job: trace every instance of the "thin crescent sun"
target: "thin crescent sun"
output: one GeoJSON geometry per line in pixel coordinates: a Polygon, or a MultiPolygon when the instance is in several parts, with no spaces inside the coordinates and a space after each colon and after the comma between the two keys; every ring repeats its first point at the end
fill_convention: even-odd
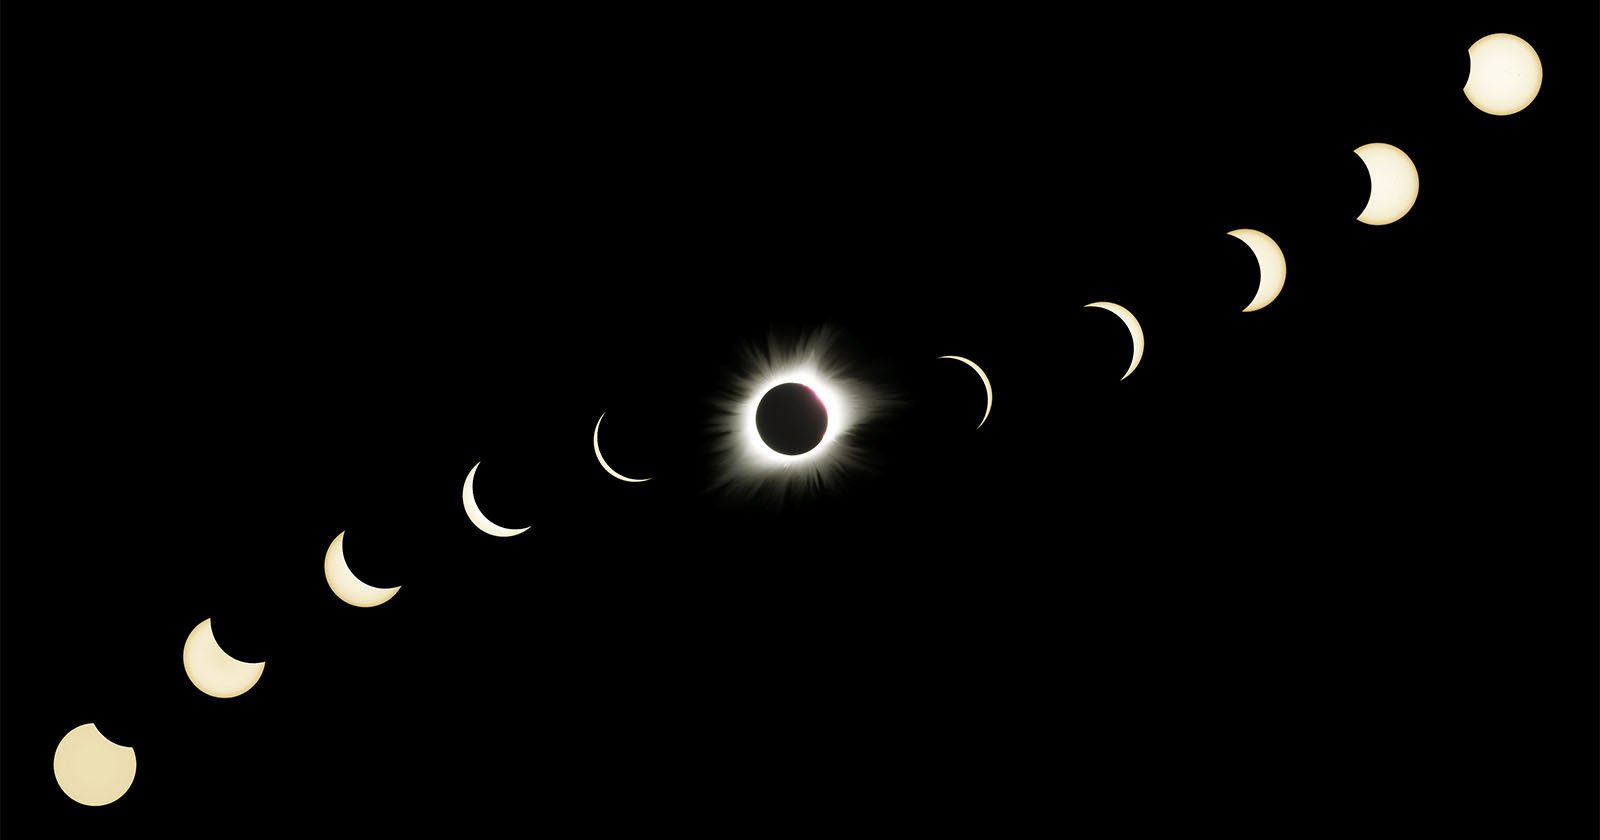
{"type": "Polygon", "coordinates": [[[1129,331],[1133,346],[1130,364],[1121,379],[1125,380],[1139,366],[1144,350],[1144,333],[1136,317],[1126,308],[1118,304],[1109,302],[1095,302],[1085,306],[1085,308],[1100,308],[1113,313],[1123,322],[1129,331]]]}
{"type": "Polygon", "coordinates": [[[463,484],[462,497],[464,511],[472,524],[485,534],[505,538],[516,536],[529,530],[529,526],[512,529],[496,524],[483,513],[476,502],[474,490],[474,481],[476,470],[482,465],[480,461],[470,469],[463,484]]]}
{"type": "Polygon", "coordinates": [[[983,369],[977,364],[971,360],[961,356],[947,355],[938,358],[957,360],[967,365],[973,369],[981,380],[986,392],[986,403],[984,415],[977,425],[980,429],[991,413],[993,400],[993,391],[991,383],[983,369]]]}
{"type": "Polygon", "coordinates": [[[651,480],[651,478],[632,478],[622,474],[612,468],[605,459],[602,453],[599,442],[599,435],[600,427],[605,415],[604,411],[596,423],[593,434],[593,449],[596,459],[605,471],[613,477],[625,482],[634,483],[641,483],[651,480]]]}

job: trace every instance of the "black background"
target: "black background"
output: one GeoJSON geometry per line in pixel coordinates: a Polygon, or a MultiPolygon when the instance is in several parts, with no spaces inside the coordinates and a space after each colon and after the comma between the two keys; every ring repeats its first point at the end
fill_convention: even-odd
{"type": "Polygon", "coordinates": [[[8,26],[4,323],[4,820],[72,834],[155,827],[186,833],[227,817],[253,828],[468,826],[574,829],[968,826],[1211,828],[1267,838],[1313,826],[1412,830],[1594,819],[1596,676],[1596,11],[1501,7],[1369,20],[1348,7],[1161,11],[1143,6],[1030,18],[998,13],[640,17],[617,12],[580,21],[506,12],[79,11],[8,26]],[[821,327],[903,407],[861,434],[875,466],[799,506],[742,508],[711,495],[710,406],[747,344],[821,327]],[[1520,34],[1539,50],[1547,78],[1535,104],[1510,118],[1480,114],[1461,95],[1470,43],[1496,30],[1520,34]],[[49,771],[58,738],[85,720],[138,751],[138,778],[123,800],[92,810],[66,800],[49,771]],[[1358,224],[1368,179],[1353,147],[1393,142],[1417,162],[1423,187],[1411,214],[1387,228],[1358,224]],[[208,616],[229,654],[268,665],[252,692],[221,702],[193,689],[178,656],[188,630],[208,616]],[[322,580],[322,552],[340,530],[355,573],[401,594],[371,611],[338,603],[322,580]],[[1287,253],[1286,291],[1267,310],[1245,314],[1257,271],[1234,227],[1266,230],[1287,253]],[[509,541],[482,536],[461,515],[460,480],[480,460],[476,495],[490,518],[534,530],[509,541]],[[1128,334],[1096,300],[1129,306],[1148,334],[1145,361],[1127,380],[1128,334]],[[612,464],[655,481],[625,486],[595,465],[587,438],[602,410],[612,464]],[[995,382],[989,422],[971,373],[939,354],[975,358],[995,382]]]}

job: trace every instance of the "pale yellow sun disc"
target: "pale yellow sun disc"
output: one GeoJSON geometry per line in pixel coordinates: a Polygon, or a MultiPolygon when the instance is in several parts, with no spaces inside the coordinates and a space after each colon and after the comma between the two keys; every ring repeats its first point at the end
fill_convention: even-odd
{"type": "Polygon", "coordinates": [[[1469,48],[1470,72],[1463,91],[1471,104],[1488,114],[1502,116],[1514,114],[1528,107],[1537,96],[1542,85],[1543,69],[1539,56],[1530,44],[1518,36],[1505,33],[1496,33],[1481,38],[1469,48]]]}
{"type": "Polygon", "coordinates": [[[53,771],[59,787],[69,798],[83,805],[102,806],[118,800],[129,790],[136,774],[137,764],[134,748],[117,745],[105,738],[92,722],[75,727],[62,738],[54,754],[53,771]]]}

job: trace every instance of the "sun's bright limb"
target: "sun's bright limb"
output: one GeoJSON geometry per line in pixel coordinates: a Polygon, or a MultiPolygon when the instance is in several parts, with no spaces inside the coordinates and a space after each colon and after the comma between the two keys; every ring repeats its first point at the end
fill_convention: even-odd
{"type": "Polygon", "coordinates": [[[822,330],[791,341],[770,338],[766,347],[750,347],[728,390],[717,401],[713,424],[714,448],[720,462],[715,484],[732,496],[773,501],[813,494],[841,480],[849,472],[865,465],[858,436],[861,426],[880,414],[891,404],[880,388],[852,374],[850,366],[838,355],[834,333],[822,330]],[[757,427],[757,410],[763,397],[773,388],[790,382],[802,385],[812,390],[826,411],[826,427],[818,444],[801,454],[784,454],[768,446],[757,427]]]}

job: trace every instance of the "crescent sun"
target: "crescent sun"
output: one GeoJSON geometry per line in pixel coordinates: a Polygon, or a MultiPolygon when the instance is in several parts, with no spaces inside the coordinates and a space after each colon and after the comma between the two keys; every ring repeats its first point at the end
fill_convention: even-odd
{"type": "Polygon", "coordinates": [[[1121,378],[1125,380],[1139,366],[1144,350],[1144,334],[1138,321],[1129,310],[1118,304],[1107,302],[1095,302],[1085,306],[1085,308],[1101,308],[1111,312],[1121,319],[1129,330],[1133,345],[1131,361],[1127,370],[1121,378]]]}
{"type": "Polygon", "coordinates": [[[971,360],[964,357],[953,355],[940,356],[939,359],[951,359],[964,363],[973,369],[981,380],[986,392],[986,402],[984,415],[976,427],[980,429],[992,411],[993,393],[991,382],[981,367],[971,360]]]}
{"type": "Polygon", "coordinates": [[[202,692],[213,697],[225,699],[239,696],[253,688],[263,674],[265,662],[244,662],[231,657],[221,648],[214,635],[210,617],[198,624],[187,637],[182,654],[184,668],[192,683],[202,692]]]}
{"type": "Polygon", "coordinates": [[[1368,170],[1371,186],[1368,201],[1358,218],[1361,223],[1377,226],[1391,224],[1405,216],[1413,208],[1419,193],[1419,176],[1417,168],[1409,156],[1399,148],[1387,143],[1369,143],[1354,150],[1368,170]]]}
{"type": "Polygon", "coordinates": [[[339,599],[350,605],[360,607],[375,607],[388,601],[399,591],[400,587],[384,588],[373,587],[360,580],[349,568],[342,549],[344,532],[340,532],[330,544],[325,556],[325,576],[330,588],[339,599]]]}
{"type": "Polygon", "coordinates": [[[473,486],[476,470],[481,465],[480,461],[470,469],[463,484],[462,495],[463,507],[468,518],[474,526],[484,533],[493,536],[506,538],[516,536],[528,530],[531,526],[513,529],[498,525],[484,515],[476,502],[473,486]]]}
{"type": "Polygon", "coordinates": [[[616,471],[607,463],[602,453],[599,442],[599,432],[605,413],[601,414],[595,426],[593,436],[593,450],[598,462],[608,474],[622,481],[632,483],[640,483],[651,480],[651,478],[631,478],[616,471]]]}
{"type": "Polygon", "coordinates": [[[1257,311],[1272,303],[1282,291],[1286,276],[1286,263],[1282,250],[1270,236],[1254,229],[1236,229],[1227,234],[1242,241],[1250,248],[1257,260],[1260,273],[1258,291],[1242,312],[1257,311]]]}

